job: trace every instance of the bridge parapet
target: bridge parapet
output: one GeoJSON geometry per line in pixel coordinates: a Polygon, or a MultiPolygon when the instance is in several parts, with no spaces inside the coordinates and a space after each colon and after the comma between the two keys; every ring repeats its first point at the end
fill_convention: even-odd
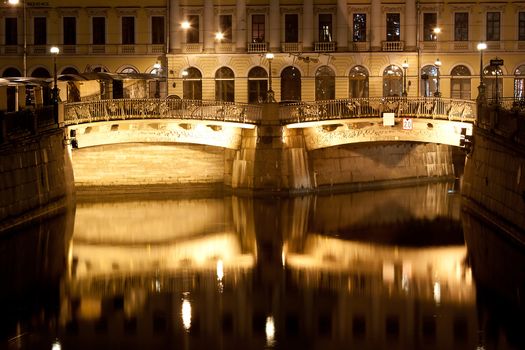
{"type": "Polygon", "coordinates": [[[280,119],[282,124],[300,123],[314,121],[355,118],[380,118],[384,112],[393,112],[398,117],[423,118],[448,120],[466,122],[474,122],[476,118],[476,101],[428,97],[383,97],[381,98],[359,98],[319,101],[309,103],[301,102],[282,105],[280,109],[280,119]]]}
{"type": "Polygon", "coordinates": [[[262,106],[246,104],[217,101],[187,100],[178,99],[112,99],[84,102],[67,103],[64,107],[64,121],[66,125],[70,125],[103,121],[131,119],[157,119],[161,118],[174,119],[205,120],[254,124],[258,124],[262,117],[262,106]]]}

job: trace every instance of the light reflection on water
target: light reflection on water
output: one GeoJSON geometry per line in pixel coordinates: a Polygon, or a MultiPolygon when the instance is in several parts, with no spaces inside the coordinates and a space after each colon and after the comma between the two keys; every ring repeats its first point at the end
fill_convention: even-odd
{"type": "Polygon", "coordinates": [[[79,201],[76,206],[73,238],[66,244],[66,269],[60,285],[60,298],[54,334],[60,338],[63,349],[121,348],[248,349],[348,348],[371,349],[474,349],[479,345],[476,292],[461,228],[459,195],[447,193],[451,185],[442,183],[414,187],[327,196],[308,196],[292,198],[244,198],[232,196],[222,198],[171,200],[144,199],[79,201]]]}

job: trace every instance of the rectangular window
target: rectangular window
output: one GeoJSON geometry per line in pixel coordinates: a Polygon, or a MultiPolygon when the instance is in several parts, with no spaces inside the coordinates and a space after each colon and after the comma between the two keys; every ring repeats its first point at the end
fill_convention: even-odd
{"type": "Polygon", "coordinates": [[[400,41],[400,14],[398,13],[387,13],[386,16],[386,40],[389,41],[400,41]]]}
{"type": "Polygon", "coordinates": [[[135,44],[135,18],[131,16],[125,16],[123,17],[122,18],[122,44],[127,45],[135,44]]]}
{"type": "Polygon", "coordinates": [[[186,36],[186,43],[198,44],[200,42],[199,33],[199,16],[197,15],[189,15],[188,14],[187,19],[191,27],[187,29],[186,36]]]}
{"type": "Polygon", "coordinates": [[[252,16],[252,43],[261,43],[265,42],[265,15],[261,14],[255,14],[253,15],[252,16]]]}
{"type": "Polygon", "coordinates": [[[288,43],[295,43],[299,42],[299,29],[298,22],[299,24],[298,14],[285,14],[285,42],[288,43]]]}
{"type": "Polygon", "coordinates": [[[457,41],[468,41],[468,13],[464,12],[459,12],[461,13],[455,13],[454,22],[454,40],[457,41]]]}
{"type": "Polygon", "coordinates": [[[104,45],[106,42],[106,18],[104,17],[93,17],[92,20],[92,44],[97,45],[104,45]]]}
{"type": "Polygon", "coordinates": [[[18,31],[17,29],[18,25],[17,18],[5,18],[5,44],[8,45],[17,45],[18,43],[18,31]]]}
{"type": "Polygon", "coordinates": [[[518,35],[518,40],[523,41],[525,41],[525,12],[519,12],[518,35]]]}
{"type": "Polygon", "coordinates": [[[34,20],[34,45],[46,45],[47,43],[47,22],[46,17],[35,17],[34,20]]]}
{"type": "Polygon", "coordinates": [[[164,44],[165,36],[165,30],[164,17],[162,16],[152,16],[151,19],[151,43],[154,44],[164,44]]]}
{"type": "Polygon", "coordinates": [[[223,41],[226,42],[231,42],[232,40],[232,16],[230,15],[220,15],[219,18],[219,29],[221,33],[223,33],[224,37],[223,41]]]}
{"type": "Polygon", "coordinates": [[[353,41],[356,42],[366,42],[366,14],[362,13],[356,13],[354,14],[353,15],[353,41]]]}
{"type": "Polygon", "coordinates": [[[63,17],[63,41],[64,45],[76,45],[76,17],[63,17]]]}
{"type": "Polygon", "coordinates": [[[486,24],[486,40],[489,41],[499,41],[500,39],[500,12],[487,12],[486,19],[487,19],[486,24]]]}
{"type": "Polygon", "coordinates": [[[434,32],[434,30],[437,26],[437,13],[424,13],[423,16],[423,40],[426,41],[433,41],[437,40],[437,36],[434,32]]]}
{"type": "Polygon", "coordinates": [[[319,14],[319,28],[318,26],[319,34],[319,41],[322,42],[331,42],[332,40],[332,15],[330,14],[319,14]]]}

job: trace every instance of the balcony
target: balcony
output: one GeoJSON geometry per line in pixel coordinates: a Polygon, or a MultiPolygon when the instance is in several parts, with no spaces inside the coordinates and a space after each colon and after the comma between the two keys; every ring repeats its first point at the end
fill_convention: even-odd
{"type": "Polygon", "coordinates": [[[248,43],[248,52],[251,53],[256,53],[267,52],[268,50],[268,44],[264,42],[262,43],[248,43]]]}
{"type": "Polygon", "coordinates": [[[233,43],[229,42],[221,42],[215,44],[215,48],[216,52],[221,53],[229,53],[234,52],[234,47],[233,43]]]}
{"type": "Polygon", "coordinates": [[[501,41],[487,41],[487,50],[500,50],[501,48],[501,41]]]}
{"type": "Polygon", "coordinates": [[[91,45],[90,51],[94,54],[105,54],[106,52],[106,45],[91,45]]]}
{"type": "Polygon", "coordinates": [[[455,41],[453,44],[453,49],[456,51],[470,51],[471,47],[470,42],[468,41],[455,41]]]}
{"type": "Polygon", "coordinates": [[[135,52],[135,45],[121,45],[120,48],[120,53],[125,54],[134,54],[135,52]]]}
{"type": "Polygon", "coordinates": [[[398,52],[403,51],[404,47],[404,42],[402,41],[383,41],[382,44],[382,51],[391,52],[398,52]]]}
{"type": "Polygon", "coordinates": [[[296,42],[284,42],[282,43],[281,44],[281,49],[284,53],[285,52],[297,53],[302,51],[302,43],[296,42]]]}
{"type": "Polygon", "coordinates": [[[164,52],[164,47],[166,47],[162,44],[150,44],[152,45],[148,45],[148,53],[153,54],[163,54],[164,52]]]}
{"type": "Polygon", "coordinates": [[[76,45],[64,45],[62,49],[64,54],[75,54],[77,53],[77,49],[76,45]]]}
{"type": "Polygon", "coordinates": [[[351,43],[349,48],[350,48],[351,51],[369,51],[369,42],[354,42],[352,43],[351,43]]]}
{"type": "Polygon", "coordinates": [[[314,45],[314,51],[317,52],[335,52],[336,50],[336,42],[315,42],[314,45]]]}
{"type": "Polygon", "coordinates": [[[203,51],[203,47],[202,43],[187,43],[183,44],[183,52],[186,53],[200,53],[203,51]]]}

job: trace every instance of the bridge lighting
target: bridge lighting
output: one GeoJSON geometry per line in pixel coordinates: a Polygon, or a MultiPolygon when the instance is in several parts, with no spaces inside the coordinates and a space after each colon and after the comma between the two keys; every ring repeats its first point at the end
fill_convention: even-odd
{"type": "Polygon", "coordinates": [[[403,94],[402,92],[403,97],[406,97],[407,95],[407,70],[409,66],[409,65],[406,59],[405,60],[402,64],[403,72],[404,70],[403,79],[403,94]]]}
{"type": "Polygon", "coordinates": [[[436,90],[434,94],[435,97],[439,97],[441,96],[440,89],[440,71],[441,61],[437,58],[434,64],[435,64],[436,70],[436,90]]]}
{"type": "Polygon", "coordinates": [[[270,52],[267,52],[265,56],[268,61],[269,69],[269,73],[268,78],[269,76],[268,84],[267,99],[267,103],[275,102],[274,93],[273,89],[272,88],[272,69],[271,65],[274,58],[274,54],[270,52]]]}
{"type": "Polygon", "coordinates": [[[487,45],[485,42],[481,42],[477,44],[477,49],[480,53],[480,84],[478,88],[479,96],[478,94],[478,99],[483,98],[485,88],[483,78],[483,51],[487,49],[487,45]]]}

